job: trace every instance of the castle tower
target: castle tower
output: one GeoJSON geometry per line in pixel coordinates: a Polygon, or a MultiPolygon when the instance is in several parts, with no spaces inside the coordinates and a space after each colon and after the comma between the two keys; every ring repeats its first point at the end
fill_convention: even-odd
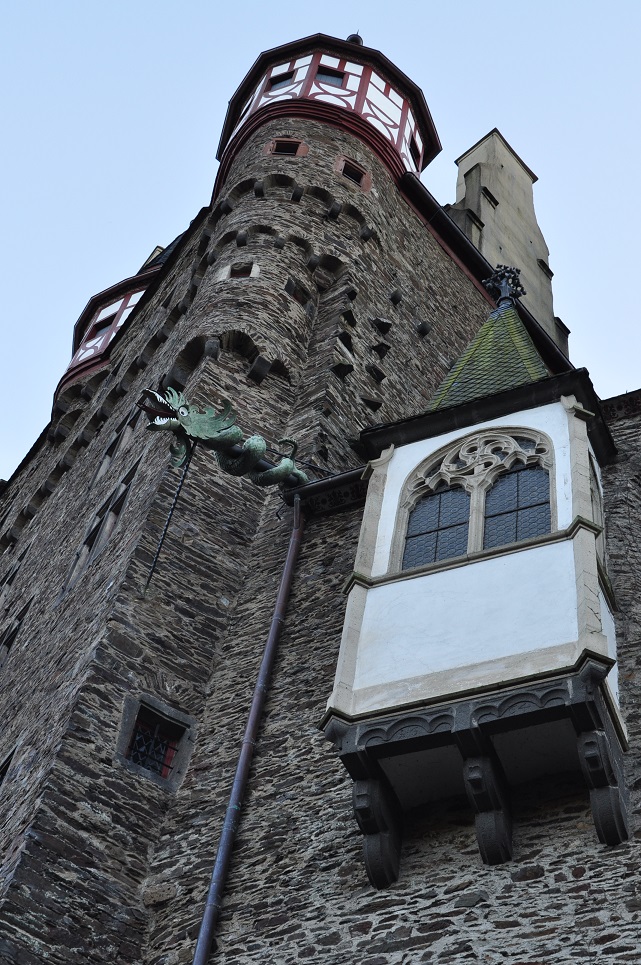
{"type": "MultiPolygon", "coordinates": [[[[155,250],[139,271],[90,299],[74,328],[73,357],[56,390],[51,422],[0,494],[0,869],[0,960],[14,963],[172,965],[199,962],[387,962],[501,958],[487,928],[508,929],[513,961],[532,961],[533,932],[547,922],[538,960],[558,960],[568,947],[567,913],[550,909],[550,888],[571,903],[571,919],[586,922],[572,958],[587,965],[603,928],[615,930],[625,957],[636,907],[627,887],[639,864],[625,839],[624,748],[634,694],[639,560],[628,499],[640,405],[637,397],[605,406],[621,459],[586,374],[572,370],[551,329],[517,298],[504,310],[482,284],[494,268],[417,177],[441,147],[421,90],[377,50],[320,34],[262,53],[230,101],[212,200],[169,247],[155,250]],[[556,502],[529,504],[550,523],[529,545],[502,544],[475,561],[458,557],[441,572],[360,572],[372,544],[383,545],[397,525],[394,553],[415,536],[380,514],[383,499],[401,499],[407,473],[441,467],[451,448],[499,426],[503,445],[497,479],[518,463],[553,476],[556,502]],[[510,575],[517,603],[528,609],[523,580],[536,587],[517,642],[494,587],[485,622],[453,647],[448,620],[469,607],[469,591],[438,602],[439,665],[417,665],[418,638],[394,634],[395,621],[433,621],[416,600],[382,606],[379,649],[366,655],[356,595],[376,595],[384,583],[430,588],[498,560],[510,575]],[[444,702],[496,701],[497,691],[514,699],[506,735],[479,748],[481,778],[504,767],[508,778],[467,797],[449,730],[431,721],[442,742],[416,734],[373,735],[377,721],[429,715],[444,702]],[[506,801],[516,829],[512,863],[483,864],[483,824],[498,828],[484,858],[505,857],[506,801]],[[216,895],[215,931],[201,930],[212,868],[224,850],[224,878],[216,895]],[[551,601],[550,576],[530,563],[540,551],[552,553],[564,598],[551,601]],[[601,480],[612,507],[607,568],[600,505],[601,480]],[[376,682],[368,695],[348,668],[352,656],[376,682]],[[271,678],[257,675],[279,633],[279,650],[271,678]],[[516,707],[530,684],[546,712],[516,707]],[[231,795],[237,838],[221,839],[231,795]],[[425,791],[426,755],[440,776],[433,793],[425,791]],[[355,789],[360,831],[351,816],[352,778],[371,782],[355,789]],[[238,804],[234,776],[240,759],[247,760],[238,804]],[[485,663],[474,650],[477,630],[490,654],[485,663]],[[543,766],[550,743],[559,746],[554,768],[543,766]],[[517,760],[521,738],[537,765],[517,760]],[[587,735],[580,768],[575,733],[587,735]],[[349,775],[320,727],[337,742],[349,775]],[[264,697],[264,714],[248,725],[264,697]],[[569,622],[578,634],[560,640],[569,622]],[[613,907],[602,904],[604,881],[613,907]]],[[[415,495],[441,494],[432,474],[419,479],[415,495]]],[[[630,725],[630,762],[639,737],[630,725]]]]}

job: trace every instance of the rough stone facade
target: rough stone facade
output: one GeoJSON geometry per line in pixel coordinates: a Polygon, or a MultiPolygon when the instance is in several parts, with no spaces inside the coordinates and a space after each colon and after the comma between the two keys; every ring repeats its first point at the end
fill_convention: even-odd
{"type": "MultiPolygon", "coordinates": [[[[143,388],[173,385],[203,406],[231,399],[245,433],[260,432],[272,443],[293,436],[304,461],[335,474],[362,464],[352,444],[361,429],[418,413],[487,316],[489,302],[469,273],[439,244],[374,152],[354,135],[315,119],[268,120],[239,149],[211,208],[200,213],[112,349],[108,365],[70,390],[54,411],[54,419],[0,496],[0,633],[19,625],[2,661],[0,765],[8,763],[0,788],[0,961],[25,965],[115,962],[172,965],[190,962],[253,687],[287,548],[292,514],[277,494],[220,472],[211,454],[197,448],[149,591],[142,591],[181,473],[168,467],[168,439],[143,430],[144,416],[125,432],[143,388]],[[177,786],[164,785],[123,762],[119,750],[129,701],[146,698],[191,720],[187,771],[177,786]],[[114,530],[99,552],[81,555],[91,527],[135,469],[114,530]],[[336,171],[336,159],[347,156],[372,176],[365,191],[336,171]],[[273,137],[300,138],[310,149],[300,157],[265,153],[273,137]],[[247,277],[230,277],[230,268],[257,265],[247,277]]],[[[308,520],[227,887],[214,961],[386,965],[425,962],[511,963],[636,961],[638,953],[639,620],[639,469],[636,451],[640,410],[636,401],[624,409],[607,406],[621,455],[606,472],[610,573],[619,604],[622,699],[632,747],[627,757],[633,836],[628,844],[608,850],[596,843],[586,790],[572,781],[524,788],[514,806],[519,859],[495,869],[481,865],[470,811],[458,800],[412,816],[406,826],[401,880],[379,894],[368,884],[360,857],[361,839],[352,817],[350,781],[317,727],[332,685],[344,612],[342,585],[353,566],[362,508],[308,520]]]]}

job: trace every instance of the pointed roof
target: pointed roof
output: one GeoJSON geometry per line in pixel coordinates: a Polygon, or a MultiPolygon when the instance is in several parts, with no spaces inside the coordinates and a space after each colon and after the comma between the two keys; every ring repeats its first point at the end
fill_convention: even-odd
{"type": "Polygon", "coordinates": [[[438,389],[431,401],[428,411],[452,407],[547,378],[551,374],[541,358],[522,322],[511,298],[504,298],[491,314],[438,389]]]}

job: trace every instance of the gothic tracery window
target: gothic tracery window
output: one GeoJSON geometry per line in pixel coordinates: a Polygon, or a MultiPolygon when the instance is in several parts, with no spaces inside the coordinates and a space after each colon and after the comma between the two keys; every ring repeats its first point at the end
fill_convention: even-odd
{"type": "Polygon", "coordinates": [[[450,559],[478,551],[492,549],[543,535],[551,531],[550,476],[552,455],[550,442],[541,433],[520,431],[516,434],[499,431],[486,431],[459,441],[437,460],[419,467],[408,481],[405,508],[408,512],[401,566],[405,569],[450,559]]]}

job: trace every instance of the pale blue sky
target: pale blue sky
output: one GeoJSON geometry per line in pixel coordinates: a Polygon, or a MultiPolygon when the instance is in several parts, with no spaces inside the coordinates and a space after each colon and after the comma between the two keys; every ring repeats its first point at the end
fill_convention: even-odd
{"type": "Polygon", "coordinates": [[[568,0],[522,5],[507,2],[393,3],[325,0],[324,4],[237,2],[225,5],[203,0],[110,0],[24,0],[4,7],[0,81],[3,94],[2,210],[5,218],[1,257],[4,299],[0,329],[0,409],[0,477],[8,478],[49,420],[53,391],[69,360],[73,325],[90,296],[137,270],[156,244],[167,245],[209,200],[217,166],[215,154],[227,102],[260,51],[318,31],[342,37],[358,28],[368,46],[380,49],[423,89],[444,147],[424,173],[423,181],[442,204],[455,199],[455,158],[496,125],[539,178],[534,190],[538,218],[550,249],[556,312],[572,330],[570,345],[573,363],[587,367],[602,398],[641,387],[634,231],[637,227],[636,159],[639,155],[639,4],[617,0],[606,6],[568,0]]]}

